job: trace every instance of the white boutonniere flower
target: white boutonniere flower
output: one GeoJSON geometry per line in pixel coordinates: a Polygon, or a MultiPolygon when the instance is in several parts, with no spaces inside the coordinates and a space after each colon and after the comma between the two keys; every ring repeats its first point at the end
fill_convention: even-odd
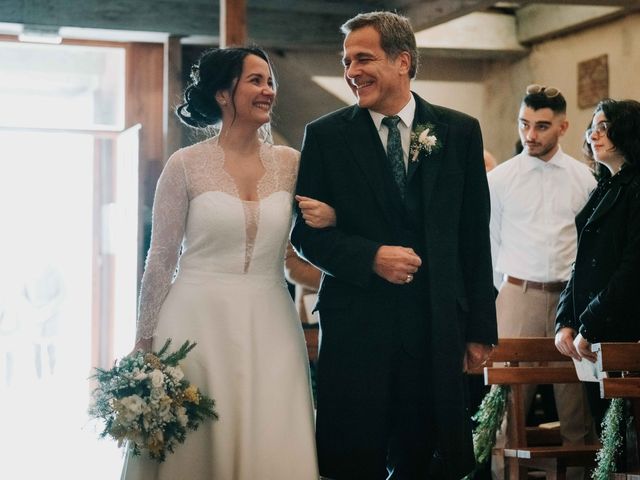
{"type": "Polygon", "coordinates": [[[437,151],[440,149],[441,145],[436,135],[434,124],[429,123],[424,124],[418,124],[413,132],[411,132],[410,155],[409,154],[410,161],[416,162],[421,152],[424,152],[428,155],[437,151]]]}

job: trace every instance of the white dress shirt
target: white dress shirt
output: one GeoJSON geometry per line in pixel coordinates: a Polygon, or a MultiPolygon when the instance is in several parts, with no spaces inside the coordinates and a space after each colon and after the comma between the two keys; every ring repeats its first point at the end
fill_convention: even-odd
{"type": "Polygon", "coordinates": [[[499,165],[488,173],[491,202],[490,234],[495,286],[499,288],[505,275],[538,282],[566,281],[570,278],[571,266],[575,259],[577,248],[577,234],[575,224],[575,217],[585,204],[590,193],[597,183],[590,169],[584,164],[567,155],[559,148],[555,155],[547,162],[528,155],[524,152],[499,165]]]}
{"type": "MultiPolygon", "coordinates": [[[[406,171],[408,167],[408,163],[411,131],[415,114],[416,104],[415,99],[411,93],[409,102],[405,105],[401,111],[396,114],[401,120],[398,124],[398,126],[400,133],[403,152],[403,159],[406,171]]],[[[369,109],[369,112],[378,132],[383,146],[386,153],[388,133],[388,128],[381,121],[387,116],[369,109]]]]}

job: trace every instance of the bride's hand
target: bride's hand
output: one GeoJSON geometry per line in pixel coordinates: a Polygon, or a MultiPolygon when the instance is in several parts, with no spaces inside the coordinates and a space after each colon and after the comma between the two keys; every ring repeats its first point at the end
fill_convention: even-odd
{"type": "Polygon", "coordinates": [[[150,352],[152,348],[152,338],[151,338],[146,339],[142,338],[137,341],[136,342],[133,349],[127,356],[130,356],[140,350],[146,353],[146,352],[150,352]]]}
{"type": "Polygon", "coordinates": [[[297,201],[303,217],[307,225],[314,228],[324,228],[334,226],[336,225],[336,217],[335,210],[327,204],[317,200],[307,197],[296,195],[295,198],[297,201]]]}

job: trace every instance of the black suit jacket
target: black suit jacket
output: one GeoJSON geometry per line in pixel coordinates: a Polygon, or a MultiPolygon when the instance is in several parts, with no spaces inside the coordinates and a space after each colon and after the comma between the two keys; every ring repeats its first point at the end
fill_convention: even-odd
{"type": "Polygon", "coordinates": [[[637,167],[627,166],[610,180],[611,184],[602,198],[594,191],[585,206],[576,217],[576,225],[578,232],[578,249],[572,276],[559,301],[556,322],[556,329],[567,326],[579,330],[589,342],[614,341],[640,341],[640,259],[640,171],[637,167]]]}
{"type": "MultiPolygon", "coordinates": [[[[410,165],[408,176],[421,183],[421,244],[418,249],[423,261],[421,269],[429,313],[429,334],[423,347],[433,366],[431,380],[434,386],[434,415],[436,419],[438,451],[448,466],[447,478],[459,479],[473,467],[473,453],[462,366],[465,342],[497,344],[497,336],[488,225],[490,211],[488,189],[484,167],[481,132],[477,120],[462,113],[430,104],[414,94],[417,103],[414,124],[432,123],[441,149],[429,155],[421,154],[418,165],[410,165]]],[[[378,248],[383,245],[402,245],[397,215],[417,210],[404,208],[400,198],[390,185],[386,154],[368,111],[352,105],[310,123],[306,128],[296,193],[324,201],[335,209],[338,223],[334,228],[314,229],[307,227],[301,215],[297,216],[291,239],[299,253],[325,272],[317,306],[321,315],[324,309],[349,308],[355,324],[367,326],[364,335],[377,336],[373,341],[383,344],[395,328],[382,313],[378,315],[369,313],[366,319],[357,318],[357,313],[381,299],[395,300],[404,286],[393,285],[373,273],[373,261],[378,248]]],[[[340,324],[341,334],[332,335],[332,342],[345,342],[340,351],[358,353],[358,349],[350,348],[358,332],[340,324]]]]}

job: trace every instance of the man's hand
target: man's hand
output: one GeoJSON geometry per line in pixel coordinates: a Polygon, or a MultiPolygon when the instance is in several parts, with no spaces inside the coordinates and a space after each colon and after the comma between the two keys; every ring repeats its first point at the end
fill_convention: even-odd
{"type": "Polygon", "coordinates": [[[299,195],[296,195],[295,198],[301,211],[306,224],[313,228],[324,228],[336,225],[336,217],[335,210],[327,204],[318,200],[312,198],[299,195]]]}
{"type": "Polygon", "coordinates": [[[579,354],[584,358],[594,363],[597,361],[597,354],[591,351],[591,344],[579,333],[574,340],[574,344],[579,354]]]}
{"type": "Polygon", "coordinates": [[[570,357],[576,360],[580,361],[581,357],[579,353],[574,344],[574,339],[576,335],[576,331],[572,328],[568,327],[562,327],[558,332],[555,337],[555,345],[558,351],[562,354],[570,357]]]}
{"type": "Polygon", "coordinates": [[[413,275],[422,264],[420,257],[415,253],[413,249],[399,246],[381,246],[376,253],[374,260],[373,270],[378,275],[388,281],[395,284],[401,284],[410,283],[413,279],[413,275]]]}
{"type": "Polygon", "coordinates": [[[466,372],[476,369],[484,365],[492,352],[494,347],[490,345],[472,342],[468,342],[466,345],[466,349],[463,361],[463,371],[466,372]]]}

